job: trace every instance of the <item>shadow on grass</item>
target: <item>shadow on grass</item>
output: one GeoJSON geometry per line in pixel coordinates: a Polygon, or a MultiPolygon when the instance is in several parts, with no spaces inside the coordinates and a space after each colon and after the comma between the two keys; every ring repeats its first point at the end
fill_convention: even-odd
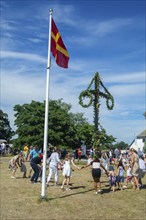
{"type": "Polygon", "coordinates": [[[104,189],[106,188],[102,189],[101,195],[106,193],[110,193],[111,192],[110,188],[104,189]]]}
{"type": "Polygon", "coordinates": [[[101,184],[104,183],[109,183],[109,181],[107,180],[103,181],[102,179],[101,184]]]}
{"type": "Polygon", "coordinates": [[[76,187],[72,187],[69,189],[74,189],[85,188],[85,186],[74,186],[76,187]]]}
{"type": "MultiPolygon", "coordinates": [[[[50,181],[49,184],[48,188],[49,187],[60,186],[62,186],[62,183],[58,183],[57,185],[54,185],[54,181],[50,181]]],[[[69,186],[71,186],[75,183],[69,183],[69,186]]]]}
{"type": "MultiPolygon", "coordinates": [[[[43,198],[39,198],[38,201],[39,202],[44,202],[42,201],[49,202],[53,200],[60,199],[61,199],[72,196],[80,194],[84,194],[88,192],[95,190],[93,189],[88,189],[90,190],[86,190],[81,192],[77,192],[66,195],[58,196],[59,197],[46,198],[48,197],[41,199],[43,198]]],[[[74,189],[81,188],[86,188],[84,186],[80,186],[78,187],[74,187],[74,189]]]]}
{"type": "MultiPolygon", "coordinates": [[[[47,198],[46,196],[45,200],[43,197],[43,199],[41,198],[37,201],[40,202],[44,202],[42,201],[49,202],[53,200],[60,199],[61,199],[72,196],[82,194],[84,194],[91,191],[94,191],[94,189],[90,189],[80,192],[76,192],[65,195],[60,196],[56,197],[51,197],[47,198]]],[[[100,193],[101,195],[106,193],[110,193],[111,191],[108,187],[108,189],[105,188],[101,190],[103,191],[100,193]]],[[[75,187],[71,187],[71,189],[76,189],[83,188],[83,189],[87,187],[84,186],[77,186],[75,187]]]]}
{"type": "Polygon", "coordinates": [[[22,177],[24,176],[20,177],[22,176],[17,176],[16,179],[31,179],[28,177],[22,177]]]}

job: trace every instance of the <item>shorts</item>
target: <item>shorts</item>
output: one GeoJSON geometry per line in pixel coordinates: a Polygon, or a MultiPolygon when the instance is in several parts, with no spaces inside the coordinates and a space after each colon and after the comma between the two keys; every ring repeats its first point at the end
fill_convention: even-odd
{"type": "Polygon", "coordinates": [[[101,176],[101,169],[99,168],[97,169],[92,169],[92,176],[95,182],[98,182],[101,176]]]}
{"type": "Polygon", "coordinates": [[[127,175],[126,180],[127,183],[131,181],[132,180],[132,176],[128,176],[127,175]]]}
{"type": "Polygon", "coordinates": [[[20,168],[20,171],[26,173],[27,170],[26,169],[25,163],[24,165],[23,162],[20,168]]]}
{"type": "Polygon", "coordinates": [[[10,160],[9,163],[9,167],[10,167],[12,171],[16,171],[17,170],[17,166],[15,165],[14,164],[12,160],[10,160]]]}
{"type": "Polygon", "coordinates": [[[117,176],[117,182],[124,182],[124,176],[117,176]]]}
{"type": "Polygon", "coordinates": [[[110,186],[116,186],[116,176],[109,176],[109,182],[110,186]]]}

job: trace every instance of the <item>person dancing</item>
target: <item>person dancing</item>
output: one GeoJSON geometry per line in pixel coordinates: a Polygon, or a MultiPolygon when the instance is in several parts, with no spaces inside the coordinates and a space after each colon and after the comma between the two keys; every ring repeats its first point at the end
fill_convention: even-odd
{"type": "Polygon", "coordinates": [[[101,184],[100,180],[101,176],[101,171],[100,166],[103,170],[104,169],[105,172],[108,177],[108,173],[104,166],[102,165],[98,157],[96,155],[91,163],[87,165],[82,167],[81,169],[88,167],[92,165],[92,175],[94,183],[95,194],[101,193],[102,192],[101,189],[101,184]]]}
{"type": "Polygon", "coordinates": [[[53,152],[48,160],[49,166],[49,174],[47,180],[47,186],[49,186],[49,183],[54,172],[54,174],[55,178],[54,176],[55,182],[55,186],[57,186],[58,180],[58,164],[61,163],[59,157],[58,148],[56,147],[54,147],[53,152]]]}
{"type": "Polygon", "coordinates": [[[139,158],[137,152],[133,147],[131,150],[130,150],[132,154],[131,158],[131,162],[130,167],[131,165],[131,171],[133,178],[134,185],[133,187],[134,189],[138,189],[138,190],[140,189],[139,184],[138,178],[139,176],[139,158]]]}
{"type": "Polygon", "coordinates": [[[66,183],[66,190],[70,190],[69,185],[70,180],[72,171],[71,165],[72,165],[78,169],[79,171],[81,168],[75,165],[72,158],[72,155],[68,154],[67,153],[65,160],[65,162],[63,166],[63,173],[64,179],[62,183],[61,189],[64,190],[64,186],[66,183]]]}

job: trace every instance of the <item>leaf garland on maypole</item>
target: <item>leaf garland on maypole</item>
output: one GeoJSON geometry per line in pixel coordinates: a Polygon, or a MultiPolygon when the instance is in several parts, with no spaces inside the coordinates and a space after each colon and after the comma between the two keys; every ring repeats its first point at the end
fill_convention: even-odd
{"type": "Polygon", "coordinates": [[[86,90],[82,91],[79,96],[79,103],[82,107],[87,108],[93,105],[94,109],[94,116],[95,134],[93,135],[94,137],[94,145],[100,145],[101,141],[100,139],[103,139],[103,135],[99,128],[100,127],[103,132],[103,129],[100,124],[99,121],[99,112],[100,102],[100,98],[105,98],[106,100],[106,105],[108,110],[112,110],[114,106],[114,99],[110,92],[109,92],[101,81],[99,73],[97,72],[91,81],[89,85],[86,90]],[[85,99],[89,99],[88,103],[86,105],[84,102],[85,99]],[[101,86],[103,88],[104,92],[101,92],[100,90],[101,86]],[[94,89],[90,88],[94,85],[94,89]]]}

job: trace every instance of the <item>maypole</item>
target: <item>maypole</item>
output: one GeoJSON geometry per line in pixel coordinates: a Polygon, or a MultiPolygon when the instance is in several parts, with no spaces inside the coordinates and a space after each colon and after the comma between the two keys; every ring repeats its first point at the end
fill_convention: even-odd
{"type": "Polygon", "coordinates": [[[95,147],[98,143],[98,147],[101,143],[101,135],[100,128],[101,126],[99,122],[99,114],[100,102],[100,98],[105,98],[106,100],[106,105],[108,110],[112,110],[114,106],[114,99],[113,97],[103,84],[100,78],[100,76],[98,72],[97,72],[91,81],[91,82],[87,88],[87,89],[81,92],[79,96],[79,103],[82,107],[87,108],[93,105],[94,109],[94,129],[95,127],[94,136],[94,143],[95,147]],[[84,102],[84,99],[88,97],[89,101],[86,105],[84,102]],[[100,89],[102,88],[104,92],[103,93],[100,89]],[[93,89],[91,88],[94,87],[93,89]]]}

